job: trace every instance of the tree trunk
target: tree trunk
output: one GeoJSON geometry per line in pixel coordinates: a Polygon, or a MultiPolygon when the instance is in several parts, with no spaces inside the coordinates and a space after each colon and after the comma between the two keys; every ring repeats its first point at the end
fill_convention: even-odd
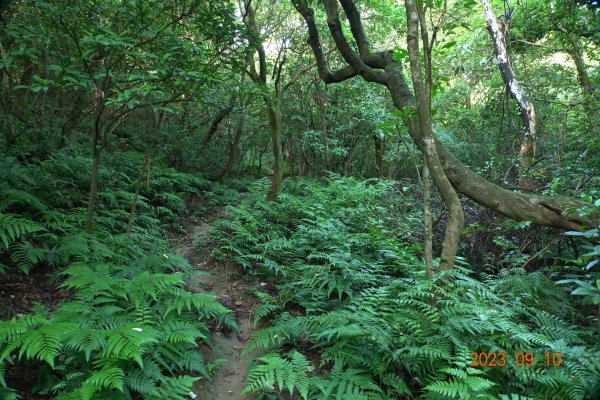
{"type": "Polygon", "coordinates": [[[425,227],[424,236],[424,256],[427,279],[431,280],[433,276],[433,234],[431,204],[431,197],[430,174],[426,163],[424,162],[423,166],[422,181],[423,194],[424,198],[423,202],[424,206],[424,223],[425,227]]]}
{"type": "Polygon", "coordinates": [[[321,88],[318,78],[315,82],[315,86],[317,94],[317,103],[320,115],[321,122],[321,126],[322,138],[324,147],[323,160],[324,169],[327,170],[330,168],[329,163],[329,144],[328,133],[327,118],[325,102],[326,103],[325,94],[321,88]]]}
{"type": "Polygon", "coordinates": [[[533,190],[534,188],[533,180],[528,176],[531,165],[535,162],[536,144],[536,129],[537,127],[535,109],[533,104],[515,76],[509,61],[507,51],[505,34],[508,29],[508,25],[510,20],[510,13],[503,16],[503,22],[499,23],[496,18],[489,0],[481,0],[483,5],[486,20],[485,24],[493,43],[498,65],[502,78],[509,93],[517,102],[523,127],[523,131],[520,136],[520,143],[518,156],[520,165],[519,176],[519,184],[522,189],[533,190]]]}
{"type": "Polygon", "coordinates": [[[152,134],[146,147],[144,159],[144,164],[139,172],[134,191],[134,197],[130,211],[129,218],[126,230],[126,236],[130,237],[135,218],[135,213],[137,209],[139,194],[141,188],[144,171],[147,171],[147,185],[150,185],[150,167],[151,157],[162,122],[165,114],[163,112],[159,112],[153,115],[153,125],[151,129],[152,134]]]}
{"type": "Polygon", "coordinates": [[[235,96],[232,95],[229,100],[228,105],[224,108],[218,111],[213,120],[206,135],[203,140],[200,146],[199,154],[203,153],[206,149],[209,143],[214,136],[217,131],[219,126],[224,119],[230,114],[234,107],[235,103],[235,96]]]}
{"type": "Polygon", "coordinates": [[[258,161],[257,171],[255,177],[258,179],[260,177],[262,170],[262,158],[264,154],[267,150],[268,145],[261,149],[261,150],[259,154],[258,161]]]}
{"type": "Polygon", "coordinates": [[[583,107],[591,127],[596,132],[598,131],[598,127],[596,123],[595,112],[593,108],[593,89],[591,83],[583,57],[583,53],[576,37],[565,29],[561,27],[557,28],[565,35],[570,45],[570,47],[566,49],[573,60],[576,67],[578,79],[582,92],[583,98],[583,107]]]}
{"type": "Polygon", "coordinates": [[[100,125],[99,116],[97,116],[92,127],[92,164],[90,186],[88,203],[86,224],[85,229],[86,233],[91,234],[93,230],[94,215],[96,204],[96,199],[98,184],[100,153],[99,142],[100,131],[99,133],[100,125]]]}
{"type": "Polygon", "coordinates": [[[234,138],[232,143],[230,143],[227,161],[224,169],[219,178],[223,178],[229,175],[233,166],[238,150],[239,145],[243,131],[244,123],[243,121],[245,117],[241,116],[236,129],[234,138]]]}
{"type": "Polygon", "coordinates": [[[376,132],[373,137],[375,148],[375,165],[377,172],[378,178],[383,178],[384,176],[383,153],[384,155],[384,140],[380,138],[376,132]]]}
{"type": "MultiPolygon", "coordinates": [[[[419,13],[424,13],[423,9],[419,9],[420,5],[413,0],[406,0],[407,18],[407,39],[412,79],[414,88],[416,109],[419,123],[414,128],[419,130],[422,144],[422,150],[428,170],[431,174],[434,183],[440,192],[448,211],[448,217],[445,230],[440,263],[440,271],[447,271],[453,267],[464,222],[464,216],[460,200],[454,188],[446,176],[439,159],[433,133],[431,119],[431,102],[429,80],[423,81],[420,59],[419,42],[419,27],[421,31],[421,35],[425,35],[427,27],[422,25],[423,18],[419,19],[419,13]]],[[[423,50],[426,65],[425,76],[430,76],[430,63],[428,47],[428,41],[423,39],[423,50]]]]}
{"type": "Polygon", "coordinates": [[[269,119],[269,123],[274,161],[273,168],[273,173],[270,190],[266,198],[267,201],[275,201],[280,191],[281,191],[283,175],[282,153],[281,134],[281,117],[280,98],[277,96],[274,103],[271,99],[265,97],[265,101],[267,104],[269,119]]]}

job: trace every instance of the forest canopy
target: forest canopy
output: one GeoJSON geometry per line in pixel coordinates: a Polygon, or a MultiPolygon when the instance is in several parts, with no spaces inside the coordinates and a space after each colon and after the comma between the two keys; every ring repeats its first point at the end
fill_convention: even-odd
{"type": "Polygon", "coordinates": [[[600,6],[596,0],[160,0],[4,0],[0,10],[0,399],[250,399],[597,399],[600,395],[600,116],[600,6]]]}

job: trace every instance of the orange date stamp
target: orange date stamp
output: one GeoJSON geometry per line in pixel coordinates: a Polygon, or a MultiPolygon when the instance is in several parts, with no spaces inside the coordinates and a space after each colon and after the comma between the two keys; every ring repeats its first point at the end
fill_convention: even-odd
{"type": "MultiPolygon", "coordinates": [[[[507,364],[507,356],[505,352],[471,352],[472,361],[469,365],[473,367],[505,367],[507,364]]],[[[531,367],[536,362],[536,355],[531,352],[519,352],[514,355],[515,363],[518,367],[531,367]]],[[[544,354],[544,362],[546,366],[559,367],[562,363],[562,355],[558,352],[552,353],[548,352],[544,354]]]]}

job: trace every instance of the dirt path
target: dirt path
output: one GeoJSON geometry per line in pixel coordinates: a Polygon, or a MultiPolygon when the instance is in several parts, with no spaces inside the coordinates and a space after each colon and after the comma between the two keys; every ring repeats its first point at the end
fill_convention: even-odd
{"type": "Polygon", "coordinates": [[[204,352],[208,363],[222,358],[228,360],[220,366],[211,380],[200,380],[195,387],[195,392],[198,396],[196,400],[235,399],[252,399],[250,395],[241,395],[250,363],[255,358],[256,354],[240,355],[254,329],[252,323],[252,312],[260,303],[249,291],[257,284],[240,274],[237,267],[226,263],[218,262],[211,257],[211,248],[196,245],[199,240],[206,238],[215,221],[222,217],[224,213],[221,208],[207,219],[195,222],[187,219],[183,224],[186,229],[187,233],[182,239],[182,243],[175,249],[178,254],[186,257],[192,265],[199,271],[209,273],[187,283],[188,289],[197,292],[214,292],[219,302],[234,311],[240,329],[239,333],[226,331],[218,331],[213,334],[213,347],[204,352]]]}

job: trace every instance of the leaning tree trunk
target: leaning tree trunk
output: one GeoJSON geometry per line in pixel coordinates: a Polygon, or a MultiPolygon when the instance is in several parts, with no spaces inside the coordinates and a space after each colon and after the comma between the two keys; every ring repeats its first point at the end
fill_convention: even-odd
{"type": "Polygon", "coordinates": [[[523,132],[520,136],[519,159],[520,168],[519,173],[519,183],[521,188],[530,190],[534,190],[533,180],[528,177],[529,169],[535,160],[536,144],[536,117],[534,105],[527,95],[517,79],[512,69],[508,56],[505,33],[507,32],[510,19],[510,13],[505,14],[502,22],[498,22],[492,8],[489,0],[481,0],[483,5],[486,20],[485,24],[492,40],[500,72],[506,87],[510,94],[517,102],[523,127],[523,132]]]}
{"type": "Polygon", "coordinates": [[[199,154],[201,154],[207,149],[208,145],[216,133],[221,123],[231,112],[234,108],[235,104],[235,97],[236,96],[232,95],[229,100],[227,106],[222,109],[218,111],[211,123],[210,127],[200,145],[199,150],[199,154]]]}

